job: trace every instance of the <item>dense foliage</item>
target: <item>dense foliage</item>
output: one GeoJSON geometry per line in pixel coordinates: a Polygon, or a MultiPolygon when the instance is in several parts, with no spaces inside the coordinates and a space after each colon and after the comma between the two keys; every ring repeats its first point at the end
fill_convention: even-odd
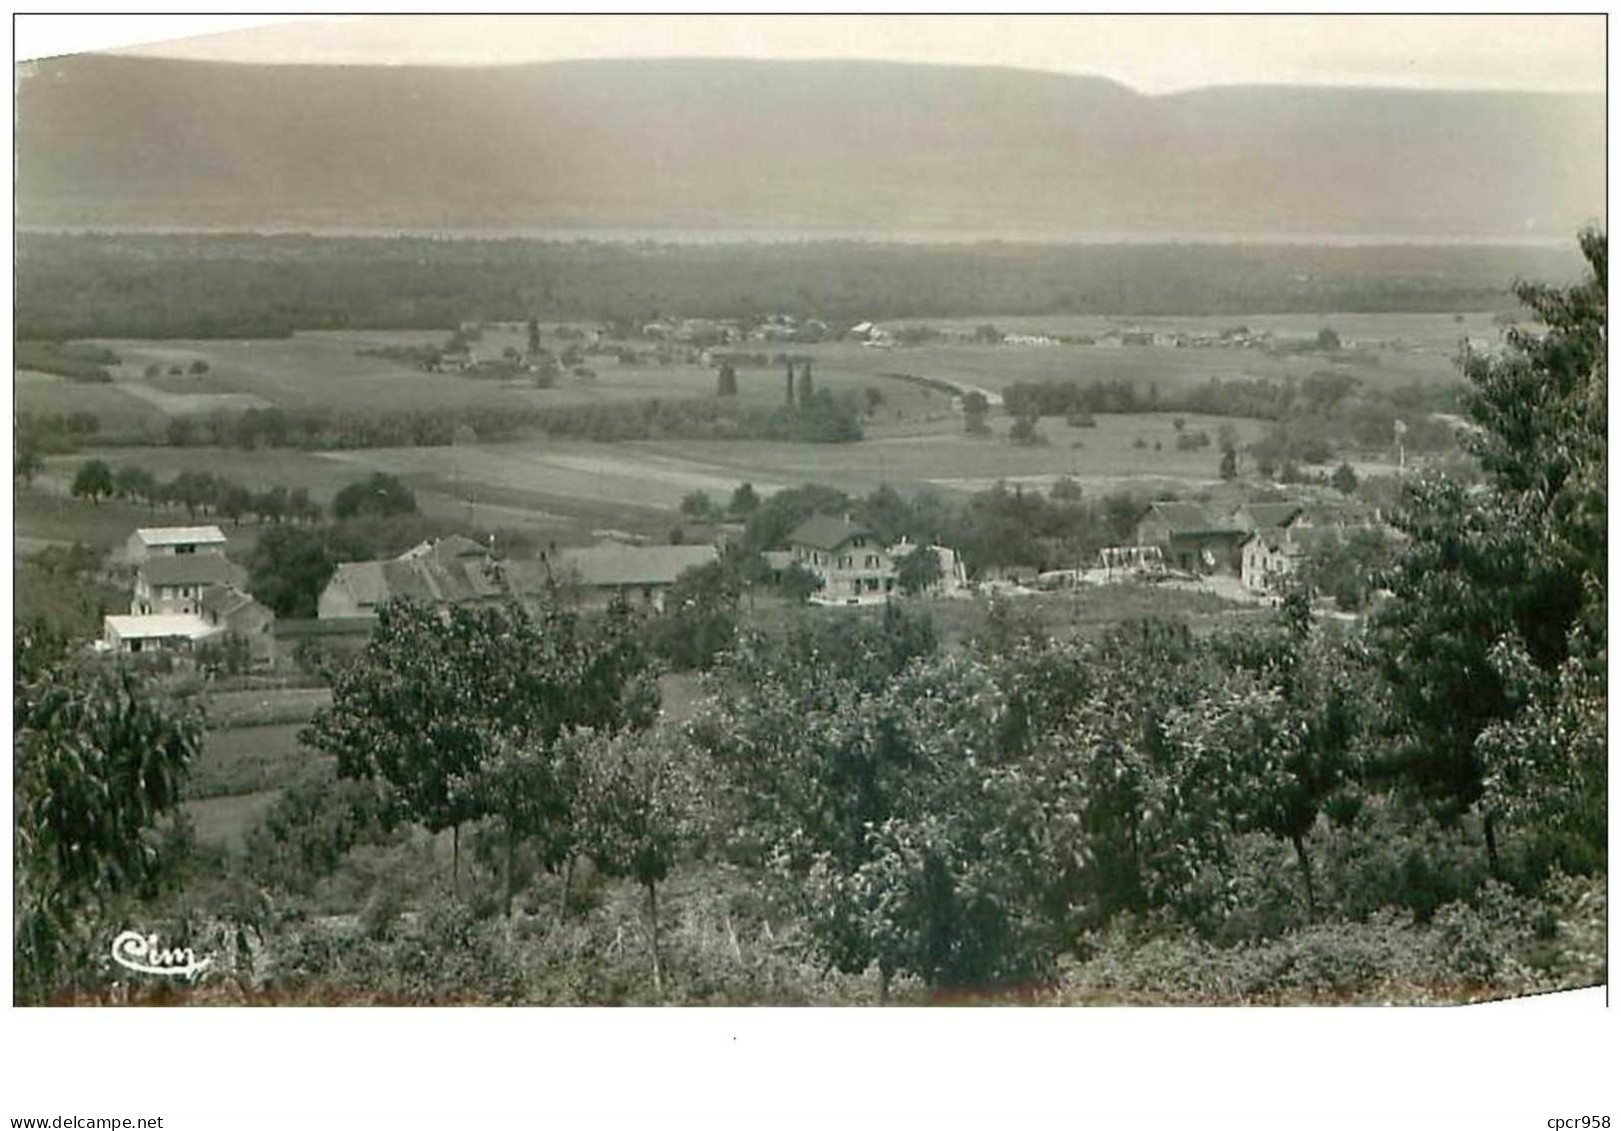
{"type": "Polygon", "coordinates": [[[120,900],[150,893],[168,862],[160,847],[158,822],[174,814],[187,770],[200,745],[201,727],[195,713],[170,702],[129,672],[108,668],[69,655],[64,643],[27,625],[16,634],[14,688],[14,993],[19,1001],[41,1001],[87,972],[88,953],[105,945],[120,900]]]}
{"type": "Polygon", "coordinates": [[[778,311],[831,321],[980,316],[990,313],[1196,314],[1253,311],[1420,311],[1496,309],[1506,302],[1503,281],[1518,274],[1545,277],[1568,270],[1569,254],[1486,247],[1079,246],[1008,244],[922,246],[837,242],[771,244],[671,244],[232,235],[202,236],[24,233],[17,249],[17,334],[26,339],[117,338],[237,338],[286,336],[295,329],[398,328],[453,330],[465,320],[647,320],[662,311],[702,317],[744,317],[778,311]]]}

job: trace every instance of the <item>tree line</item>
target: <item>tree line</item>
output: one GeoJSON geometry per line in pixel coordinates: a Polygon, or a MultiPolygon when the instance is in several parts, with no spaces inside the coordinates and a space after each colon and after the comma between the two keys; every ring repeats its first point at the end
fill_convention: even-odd
{"type": "Polygon", "coordinates": [[[1561,276],[1571,268],[1569,252],[1481,247],[1352,248],[1185,246],[1175,248],[996,244],[946,246],[880,245],[831,241],[791,245],[679,245],[511,240],[25,233],[18,240],[16,333],[24,339],[281,337],[300,329],[454,329],[468,316],[490,321],[590,319],[640,325],[665,310],[696,317],[744,319],[779,312],[830,323],[1004,314],[1215,314],[1258,310],[1377,312],[1499,309],[1506,301],[1504,278],[1561,276]]]}

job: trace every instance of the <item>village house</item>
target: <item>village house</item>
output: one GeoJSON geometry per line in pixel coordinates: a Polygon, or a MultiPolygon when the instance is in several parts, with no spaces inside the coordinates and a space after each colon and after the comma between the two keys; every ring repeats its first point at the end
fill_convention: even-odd
{"type": "Polygon", "coordinates": [[[489,548],[458,534],[433,541],[424,542],[393,559],[340,564],[318,599],[318,619],[335,619],[375,616],[378,608],[392,599],[405,598],[438,605],[498,599],[506,595],[489,548]]]}
{"type": "Polygon", "coordinates": [[[817,515],[805,521],[788,536],[787,545],[797,563],[818,577],[823,584],[815,598],[818,603],[843,604],[875,603],[885,601],[896,587],[895,564],[872,531],[843,517],[817,515]]]}
{"type": "Polygon", "coordinates": [[[130,611],[132,616],[178,614],[195,615],[200,612],[204,591],[213,586],[238,585],[245,581],[245,572],[218,552],[155,555],[137,564],[130,611]]]}
{"type": "Polygon", "coordinates": [[[205,590],[200,601],[200,617],[211,628],[221,633],[240,637],[247,643],[251,660],[256,664],[269,664],[274,658],[274,640],[272,634],[275,622],[275,614],[248,594],[232,585],[215,585],[205,590]]]}
{"type": "Polygon", "coordinates": [[[245,571],[225,557],[226,538],[217,526],[140,528],[126,540],[125,551],[135,568],[129,614],[104,616],[101,649],[121,654],[192,651],[198,645],[236,634],[247,640],[254,660],[268,663],[272,653],[269,633],[275,615],[239,588],[245,583],[245,571]]]}
{"type": "Polygon", "coordinates": [[[1323,528],[1296,524],[1288,527],[1269,527],[1256,530],[1247,537],[1242,547],[1241,581],[1245,587],[1256,593],[1276,593],[1329,540],[1337,540],[1342,532],[1336,527],[1323,528]]]}
{"type": "Polygon", "coordinates": [[[228,539],[217,525],[183,527],[137,528],[126,541],[126,559],[137,566],[152,558],[205,554],[224,556],[228,539]]]}
{"type": "Polygon", "coordinates": [[[1239,546],[1247,533],[1230,518],[1218,518],[1198,504],[1183,502],[1156,502],[1149,505],[1137,522],[1135,543],[1140,546],[1158,546],[1168,567],[1191,573],[1240,572],[1239,546]]]}
{"type": "Polygon", "coordinates": [[[220,630],[210,625],[197,614],[108,615],[103,618],[103,638],[99,647],[116,654],[189,653],[198,645],[220,634],[220,630]]]}
{"type": "Polygon", "coordinates": [[[582,608],[604,608],[616,599],[662,611],[666,595],[679,578],[688,571],[719,562],[719,552],[714,545],[628,545],[616,542],[605,542],[593,547],[557,550],[542,562],[508,563],[506,570],[514,591],[520,594],[537,592],[548,584],[556,584],[565,598],[582,608]]]}

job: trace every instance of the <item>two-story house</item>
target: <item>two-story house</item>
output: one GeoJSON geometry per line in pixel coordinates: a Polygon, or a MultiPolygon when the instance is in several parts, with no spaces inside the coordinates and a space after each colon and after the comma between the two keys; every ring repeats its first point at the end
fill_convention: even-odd
{"type": "Polygon", "coordinates": [[[896,590],[896,568],[894,559],[872,531],[843,517],[817,515],[803,523],[789,535],[787,542],[793,561],[817,576],[823,584],[813,600],[830,604],[855,604],[883,602],[896,590]]]}
{"type": "Polygon", "coordinates": [[[182,614],[196,615],[200,610],[204,591],[212,586],[241,584],[243,571],[217,552],[152,555],[137,565],[131,608],[131,615],[182,614]]]}

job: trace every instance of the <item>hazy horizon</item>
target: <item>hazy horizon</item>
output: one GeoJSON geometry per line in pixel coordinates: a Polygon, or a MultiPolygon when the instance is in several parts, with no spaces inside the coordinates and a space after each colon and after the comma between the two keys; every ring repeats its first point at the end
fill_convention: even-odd
{"type": "MultiPolygon", "coordinates": [[[[396,15],[290,19],[198,35],[172,36],[185,22],[133,16],[90,38],[85,51],[135,57],[267,65],[490,67],[577,60],[660,59],[844,60],[1004,68],[1109,79],[1145,96],[1246,85],[1592,94],[1606,90],[1604,17],[1600,15],[1219,15],[851,16],[826,14],[733,16],[396,15]]],[[[31,22],[51,20],[84,34],[71,17],[20,17],[19,39],[25,39],[31,22]]],[[[203,28],[219,27],[220,20],[193,20],[203,28]]]]}

